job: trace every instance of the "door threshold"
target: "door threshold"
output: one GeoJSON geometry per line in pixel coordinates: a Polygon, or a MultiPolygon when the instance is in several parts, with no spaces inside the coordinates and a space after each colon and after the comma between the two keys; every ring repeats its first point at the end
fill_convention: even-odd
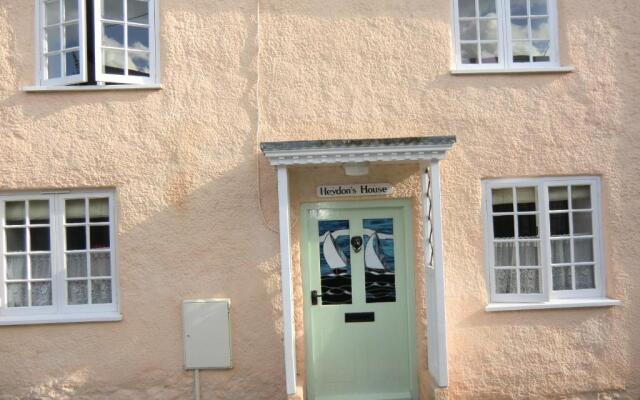
{"type": "Polygon", "coordinates": [[[413,398],[410,392],[401,392],[397,393],[375,393],[359,394],[337,395],[333,395],[317,396],[315,400],[412,400],[413,398]]]}

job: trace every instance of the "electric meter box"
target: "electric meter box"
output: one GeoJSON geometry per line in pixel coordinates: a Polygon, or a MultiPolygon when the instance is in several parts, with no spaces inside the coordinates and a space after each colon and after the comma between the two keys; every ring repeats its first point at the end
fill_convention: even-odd
{"type": "Polygon", "coordinates": [[[182,306],[183,324],[184,360],[184,369],[228,369],[232,367],[231,357],[230,310],[230,299],[202,299],[200,300],[184,300],[182,306]]]}

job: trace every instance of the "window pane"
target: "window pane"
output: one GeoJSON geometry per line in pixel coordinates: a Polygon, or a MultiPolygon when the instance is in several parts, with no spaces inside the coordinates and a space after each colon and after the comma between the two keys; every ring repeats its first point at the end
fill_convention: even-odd
{"type": "Polygon", "coordinates": [[[59,23],[60,19],[60,4],[58,0],[45,3],[45,21],[46,25],[50,25],[59,23]]]}
{"type": "Polygon", "coordinates": [[[532,52],[533,58],[533,62],[546,62],[550,61],[550,41],[533,41],[532,44],[533,45],[532,52]]]}
{"type": "Polygon", "coordinates": [[[494,64],[499,62],[499,60],[497,44],[493,43],[487,43],[485,44],[481,44],[481,55],[483,64],[494,64]]]}
{"type": "Polygon", "coordinates": [[[66,58],[65,62],[66,64],[66,76],[72,76],[80,74],[80,59],[78,51],[73,51],[71,52],[67,52],[65,56],[66,58]]]}
{"type": "Polygon", "coordinates": [[[549,215],[550,223],[550,230],[552,236],[562,236],[569,235],[569,213],[558,213],[549,215]]]}
{"type": "Polygon", "coordinates": [[[107,19],[116,20],[120,20],[120,21],[124,20],[123,5],[123,0],[102,0],[102,18],[107,19]]]}
{"type": "Polygon", "coordinates": [[[478,36],[477,29],[477,20],[466,20],[460,21],[460,40],[477,40],[478,36]]]}
{"type": "Polygon", "coordinates": [[[110,248],[109,226],[90,226],[90,249],[110,248]]]}
{"type": "Polygon", "coordinates": [[[111,280],[108,279],[104,280],[92,280],[92,292],[91,296],[93,304],[100,304],[111,303],[112,294],[111,285],[111,280]]]}
{"type": "Polygon", "coordinates": [[[496,275],[496,293],[500,294],[517,293],[517,273],[515,269],[500,269],[495,271],[496,275]]]}
{"type": "Polygon", "coordinates": [[[480,16],[483,17],[495,16],[497,15],[496,6],[496,0],[479,0],[479,6],[480,16]]]}
{"type": "Polygon", "coordinates": [[[7,279],[27,279],[26,257],[22,255],[16,255],[12,256],[6,256],[7,279]]]}
{"type": "Polygon", "coordinates": [[[514,42],[512,47],[513,55],[513,62],[530,62],[529,51],[529,42],[514,42]]]}
{"type": "Polygon", "coordinates": [[[71,227],[66,227],[66,250],[82,250],[86,249],[86,241],[85,226],[73,226],[71,227]]]}
{"type": "Polygon", "coordinates": [[[24,307],[28,306],[28,290],[27,283],[7,283],[7,307],[24,307]]]}
{"type": "Polygon", "coordinates": [[[142,28],[131,26],[127,28],[129,33],[127,39],[129,48],[139,50],[149,51],[149,28],[142,28]]]}
{"type": "Polygon", "coordinates": [[[30,251],[50,251],[50,229],[47,227],[39,227],[37,228],[30,228],[30,251]]]}
{"type": "Polygon", "coordinates": [[[365,285],[366,303],[396,302],[395,279],[395,260],[394,243],[393,218],[380,218],[378,219],[363,219],[363,223],[364,233],[363,238],[365,273],[365,285]]]}
{"type": "Polygon", "coordinates": [[[103,50],[103,73],[109,74],[120,75],[125,75],[124,64],[124,55],[125,55],[124,51],[118,50],[103,50]]]}
{"type": "Polygon", "coordinates": [[[74,305],[81,304],[88,304],[88,281],[68,281],[68,304],[74,305]]]}
{"type": "Polygon", "coordinates": [[[51,278],[51,256],[48,254],[40,254],[36,255],[30,255],[31,263],[31,274],[33,279],[46,279],[51,278]]]}
{"type": "Polygon", "coordinates": [[[527,0],[510,0],[511,15],[527,15],[527,0]]]}
{"type": "Polygon", "coordinates": [[[91,276],[111,276],[110,257],[110,253],[91,253],[91,276]]]}
{"type": "Polygon", "coordinates": [[[129,52],[128,55],[129,56],[128,63],[128,71],[129,75],[138,76],[143,76],[150,77],[149,62],[149,57],[150,53],[146,52],[129,52]]]}
{"type": "Polygon", "coordinates": [[[535,238],[539,237],[538,220],[537,215],[518,215],[518,237],[523,238],[535,238]]]}
{"type": "Polygon", "coordinates": [[[548,18],[532,18],[531,21],[532,39],[549,39],[549,29],[548,18]]]}
{"type": "Polygon", "coordinates": [[[589,238],[590,239],[574,239],[574,250],[575,262],[594,262],[593,245],[593,240],[589,238]]]}
{"type": "Polygon", "coordinates": [[[521,39],[528,39],[528,18],[511,18],[511,27],[512,39],[516,40],[521,39]]]}
{"type": "Polygon", "coordinates": [[[505,216],[494,216],[493,219],[494,234],[494,238],[515,238],[514,227],[514,217],[511,215],[507,215],[505,216]]]}
{"type": "Polygon", "coordinates": [[[492,206],[494,212],[513,212],[513,193],[511,188],[506,188],[504,189],[492,189],[492,200],[493,208],[492,206]]]}
{"type": "Polygon", "coordinates": [[[16,202],[5,202],[5,225],[23,225],[25,222],[25,203],[21,201],[16,202]]]}
{"type": "Polygon", "coordinates": [[[49,224],[49,204],[48,200],[33,200],[29,202],[29,218],[31,224],[49,224]]]}
{"type": "Polygon", "coordinates": [[[53,27],[45,28],[45,46],[46,44],[45,52],[49,52],[56,51],[60,50],[61,46],[60,30],[58,25],[53,27]]]}
{"type": "Polygon", "coordinates": [[[530,0],[531,10],[531,14],[534,15],[546,15],[548,14],[547,5],[547,0],[530,0]]]}
{"type": "Polygon", "coordinates": [[[515,251],[515,246],[514,242],[498,242],[494,244],[494,250],[495,266],[516,266],[515,251]]]}
{"type": "Polygon", "coordinates": [[[55,54],[57,55],[46,56],[47,72],[47,79],[53,79],[60,78],[62,70],[61,63],[61,58],[60,54],[55,54]]]}
{"type": "Polygon", "coordinates": [[[74,223],[85,222],[85,199],[72,199],[70,200],[66,200],[65,205],[65,215],[67,223],[74,223]]]}
{"type": "Polygon", "coordinates": [[[519,242],[519,266],[539,266],[539,242],[535,241],[531,242],[519,242]]]}
{"type": "Polygon", "coordinates": [[[458,1],[459,9],[459,16],[462,17],[475,17],[476,15],[475,0],[460,0],[458,1]]]}
{"type": "Polygon", "coordinates": [[[494,64],[499,62],[499,60],[497,44],[493,43],[487,43],[485,44],[481,44],[481,56],[483,64],[494,64]]]}
{"type": "Polygon", "coordinates": [[[591,209],[590,189],[590,185],[584,185],[582,186],[571,186],[572,208],[575,209],[591,209]]]}
{"type": "Polygon", "coordinates": [[[69,21],[73,20],[78,19],[78,0],[65,0],[64,4],[65,20],[65,21],[69,21]]]}
{"type": "Polygon", "coordinates": [[[540,293],[540,269],[521,269],[520,272],[520,292],[524,294],[540,293]]]}
{"type": "Polygon", "coordinates": [[[66,49],[80,46],[79,45],[79,28],[78,24],[74,23],[75,24],[69,24],[64,27],[65,47],[66,49]]]}
{"type": "Polygon", "coordinates": [[[474,44],[461,44],[461,62],[464,64],[478,64],[479,60],[478,55],[478,49],[477,44],[473,43],[474,44]]]}
{"type": "Polygon", "coordinates": [[[87,257],[85,253],[74,253],[72,254],[67,254],[67,263],[66,267],[67,271],[67,277],[70,278],[87,277],[87,257]]]}
{"type": "Polygon", "coordinates": [[[149,0],[127,0],[127,18],[129,22],[148,24],[149,22],[149,0]]]}
{"type": "Polygon", "coordinates": [[[573,231],[574,235],[590,235],[593,233],[592,228],[592,223],[591,212],[573,212],[573,231]]]}
{"type": "Polygon", "coordinates": [[[480,39],[485,40],[498,40],[498,34],[497,19],[491,19],[489,20],[480,20],[480,39]]]}
{"type": "Polygon", "coordinates": [[[576,289],[595,289],[595,270],[593,265],[589,265],[587,266],[575,266],[576,282],[576,289]]]}
{"type": "Polygon", "coordinates": [[[570,266],[563,266],[561,267],[553,267],[553,273],[552,271],[553,279],[553,290],[572,290],[572,274],[570,266]]]}
{"type": "Polygon", "coordinates": [[[552,240],[551,243],[552,263],[556,264],[571,263],[570,244],[569,240],[552,240]]]}
{"type": "Polygon", "coordinates": [[[111,47],[124,48],[124,25],[116,24],[104,23],[103,28],[102,45],[107,47],[111,47]]]}
{"type": "Polygon", "coordinates": [[[319,238],[319,251],[320,257],[318,266],[320,273],[322,297],[322,305],[352,304],[352,279],[351,264],[350,225],[348,220],[326,220],[318,222],[319,238]]]}
{"type": "Polygon", "coordinates": [[[26,230],[23,228],[16,228],[12,229],[6,229],[5,234],[6,232],[7,252],[17,252],[26,251],[26,243],[25,236],[26,230]]]}
{"type": "Polygon", "coordinates": [[[536,207],[537,199],[536,191],[534,187],[522,187],[516,189],[517,203],[517,207],[518,211],[536,211],[536,207]]]}
{"type": "Polygon", "coordinates": [[[549,187],[549,208],[552,210],[568,210],[568,194],[567,187],[561,186],[563,187],[549,187]]]}
{"type": "Polygon", "coordinates": [[[89,216],[90,222],[109,222],[109,198],[94,198],[89,200],[89,216]]]}
{"type": "Polygon", "coordinates": [[[52,304],[52,291],[51,282],[35,282],[31,283],[31,302],[32,306],[48,306],[52,304]]]}

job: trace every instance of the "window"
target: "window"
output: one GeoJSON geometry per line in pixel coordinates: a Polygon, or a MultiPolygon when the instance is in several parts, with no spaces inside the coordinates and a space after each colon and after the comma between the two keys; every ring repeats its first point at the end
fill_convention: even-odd
{"type": "Polygon", "coordinates": [[[458,69],[501,70],[510,70],[559,67],[557,36],[556,7],[555,0],[454,0],[454,13],[455,19],[454,28],[456,47],[456,65],[458,69]]]}
{"type": "Polygon", "coordinates": [[[492,180],[484,182],[487,248],[492,302],[533,302],[557,299],[600,298],[604,296],[599,203],[599,178],[560,178],[509,180],[492,180]]]}
{"type": "Polygon", "coordinates": [[[0,217],[2,224],[0,247],[0,322],[18,316],[68,315],[107,312],[117,312],[114,242],[115,229],[113,196],[111,192],[12,195],[0,196],[0,217]]]}
{"type": "Polygon", "coordinates": [[[156,0],[36,0],[38,11],[37,21],[39,34],[38,57],[38,84],[42,86],[122,84],[149,84],[158,82],[157,63],[157,33],[156,0]]]}

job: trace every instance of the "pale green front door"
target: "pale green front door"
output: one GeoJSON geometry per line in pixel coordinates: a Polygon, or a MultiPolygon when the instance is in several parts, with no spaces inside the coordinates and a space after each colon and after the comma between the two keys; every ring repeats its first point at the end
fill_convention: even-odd
{"type": "Polygon", "coordinates": [[[307,371],[307,399],[320,400],[400,400],[415,399],[415,318],[410,215],[410,202],[402,200],[393,201],[324,203],[302,206],[302,251],[307,371]]]}

